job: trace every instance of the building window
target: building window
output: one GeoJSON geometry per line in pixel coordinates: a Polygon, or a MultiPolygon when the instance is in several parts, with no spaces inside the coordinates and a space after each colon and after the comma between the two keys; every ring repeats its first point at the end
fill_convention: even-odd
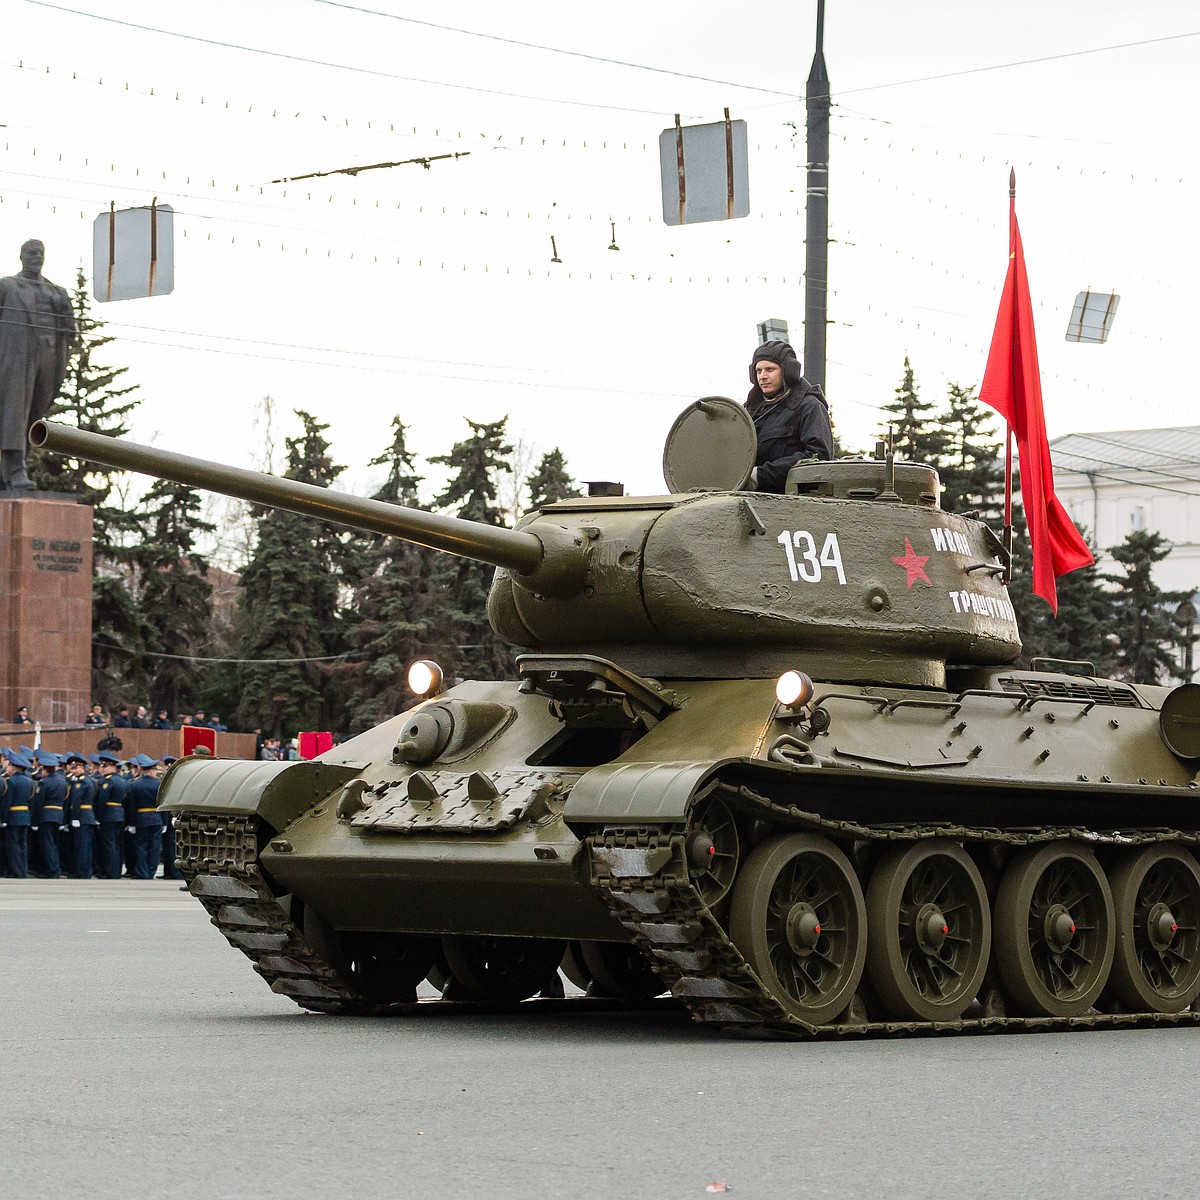
{"type": "Polygon", "coordinates": [[[1146,529],[1145,506],[1138,504],[1132,510],[1130,516],[1130,527],[1132,531],[1142,531],[1146,529]]]}

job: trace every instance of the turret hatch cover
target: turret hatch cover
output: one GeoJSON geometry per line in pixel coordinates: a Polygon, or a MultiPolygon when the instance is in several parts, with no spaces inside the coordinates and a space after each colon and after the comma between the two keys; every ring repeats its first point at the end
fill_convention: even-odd
{"type": "Polygon", "coordinates": [[[677,417],[667,437],[663,457],[664,478],[669,491],[676,494],[693,490],[737,490],[747,482],[756,457],[757,437],[752,418],[743,405],[724,397],[704,397],[692,403],[677,417]]]}
{"type": "Polygon", "coordinates": [[[1160,714],[1160,729],[1163,740],[1172,753],[1182,759],[1200,759],[1200,684],[1185,683],[1174,688],[1162,703],[1160,714]]]}

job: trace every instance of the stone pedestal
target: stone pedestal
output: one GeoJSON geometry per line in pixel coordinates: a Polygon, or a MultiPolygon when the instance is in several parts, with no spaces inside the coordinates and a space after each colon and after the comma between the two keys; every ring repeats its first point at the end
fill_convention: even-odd
{"type": "Polygon", "coordinates": [[[45,725],[82,722],[90,706],[92,583],[92,509],[67,496],[50,493],[0,493],[0,721],[10,720],[20,705],[28,706],[30,718],[45,725]]]}

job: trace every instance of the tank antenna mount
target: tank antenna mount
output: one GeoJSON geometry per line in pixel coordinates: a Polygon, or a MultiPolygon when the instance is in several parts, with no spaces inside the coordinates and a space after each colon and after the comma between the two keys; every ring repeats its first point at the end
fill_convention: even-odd
{"type": "Polygon", "coordinates": [[[888,501],[899,501],[899,497],[895,489],[894,428],[889,425],[887,434],[886,445],[880,443],[884,448],[885,487],[877,499],[888,501]]]}

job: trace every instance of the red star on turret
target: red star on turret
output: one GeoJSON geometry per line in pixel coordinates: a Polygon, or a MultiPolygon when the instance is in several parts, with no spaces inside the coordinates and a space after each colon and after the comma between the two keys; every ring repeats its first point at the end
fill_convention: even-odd
{"type": "Polygon", "coordinates": [[[910,589],[918,578],[928,585],[932,585],[925,571],[925,566],[930,556],[922,556],[915,553],[909,539],[905,538],[905,555],[901,557],[893,557],[892,561],[904,568],[907,576],[906,586],[910,589]]]}

